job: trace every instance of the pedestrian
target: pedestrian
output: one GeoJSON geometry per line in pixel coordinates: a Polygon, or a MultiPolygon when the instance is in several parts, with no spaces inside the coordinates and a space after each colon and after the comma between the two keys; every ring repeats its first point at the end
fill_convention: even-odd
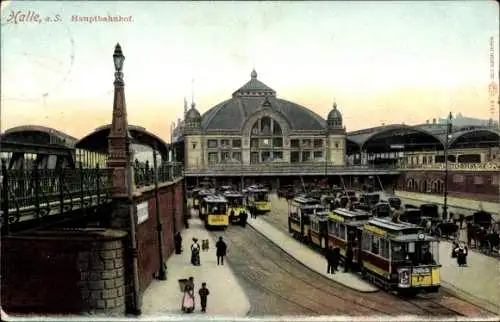
{"type": "Polygon", "coordinates": [[[189,277],[189,278],[185,285],[184,286],[184,294],[181,307],[182,311],[186,313],[190,313],[194,311],[195,307],[194,286],[194,279],[193,277],[189,277]]]}
{"type": "Polygon", "coordinates": [[[246,212],[244,211],[243,210],[241,214],[240,212],[240,222],[242,226],[242,227],[246,227],[247,220],[248,216],[246,212]]]}
{"type": "Polygon", "coordinates": [[[182,252],[182,237],[180,233],[181,232],[177,232],[174,238],[175,248],[175,253],[177,254],[181,254],[182,252]]]}
{"type": "Polygon", "coordinates": [[[333,250],[333,267],[334,271],[338,271],[338,267],[340,259],[340,249],[337,245],[333,250]]]}
{"type": "Polygon", "coordinates": [[[459,246],[456,250],[457,258],[457,264],[460,266],[465,266],[467,265],[467,261],[466,259],[468,254],[468,250],[464,243],[462,241],[459,246]]]}
{"type": "Polygon", "coordinates": [[[219,241],[216,244],[216,251],[217,261],[217,265],[224,265],[224,257],[226,256],[227,252],[227,246],[225,242],[223,241],[223,237],[219,237],[219,241]]]}
{"type": "Polygon", "coordinates": [[[193,243],[191,246],[191,261],[192,265],[196,266],[200,266],[200,245],[198,244],[198,240],[197,238],[193,238],[193,243]]]}
{"type": "Polygon", "coordinates": [[[207,298],[210,293],[207,287],[205,281],[204,283],[203,281],[202,286],[199,291],[200,300],[201,306],[201,312],[206,312],[207,298]]]}
{"type": "Polygon", "coordinates": [[[463,224],[465,220],[465,215],[463,214],[461,214],[459,215],[460,229],[463,229],[463,224]]]}
{"type": "Polygon", "coordinates": [[[335,274],[334,265],[334,259],[335,255],[334,250],[332,246],[328,247],[330,248],[327,248],[325,255],[327,262],[327,274],[335,274]]]}
{"type": "Polygon", "coordinates": [[[348,272],[351,268],[353,259],[353,253],[352,244],[349,242],[347,245],[345,262],[344,265],[344,272],[348,272]]]}

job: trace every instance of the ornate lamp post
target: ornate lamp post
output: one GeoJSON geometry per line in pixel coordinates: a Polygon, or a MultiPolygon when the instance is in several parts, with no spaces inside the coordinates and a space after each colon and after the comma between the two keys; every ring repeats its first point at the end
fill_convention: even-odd
{"type": "Polygon", "coordinates": [[[448,215],[448,207],[447,203],[448,191],[448,156],[449,140],[451,136],[452,130],[452,114],[450,111],[448,118],[447,117],[446,130],[446,137],[444,149],[445,167],[444,188],[444,195],[443,214],[443,219],[447,219],[448,215]]]}
{"type": "MultiPolygon", "coordinates": [[[[163,230],[162,226],[160,213],[159,190],[158,170],[157,157],[157,144],[155,141],[153,152],[154,179],[155,193],[156,216],[157,232],[158,243],[159,263],[159,268],[158,273],[156,277],[159,280],[167,280],[166,271],[166,267],[164,257],[164,249],[163,230]]],[[[174,220],[174,226],[175,224],[175,218],[174,220]]]]}
{"type": "Polygon", "coordinates": [[[122,71],[125,58],[122,52],[121,46],[117,43],[113,56],[113,60],[115,68],[114,95],[112,123],[108,139],[108,146],[109,152],[108,167],[113,169],[111,194],[115,207],[111,224],[111,228],[129,230],[130,234],[130,245],[133,294],[133,301],[132,314],[141,315],[141,302],[139,286],[138,261],[136,234],[136,221],[135,206],[133,198],[134,187],[133,164],[133,154],[130,148],[131,142],[131,137],[128,128],[128,124],[124,90],[123,72],[122,71]]]}

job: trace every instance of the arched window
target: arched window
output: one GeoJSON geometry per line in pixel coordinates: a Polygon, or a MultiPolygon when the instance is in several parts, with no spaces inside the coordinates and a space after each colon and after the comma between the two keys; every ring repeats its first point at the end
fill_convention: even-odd
{"type": "Polygon", "coordinates": [[[283,134],[281,126],[277,121],[270,117],[264,116],[255,122],[255,123],[252,127],[250,135],[250,163],[256,163],[279,162],[283,160],[283,134]]]}

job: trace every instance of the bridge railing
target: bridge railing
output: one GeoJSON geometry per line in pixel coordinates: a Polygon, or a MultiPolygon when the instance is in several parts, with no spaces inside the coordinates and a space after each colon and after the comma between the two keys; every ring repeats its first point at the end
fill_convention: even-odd
{"type": "Polygon", "coordinates": [[[1,196],[1,207],[3,223],[12,224],[22,221],[41,218],[55,212],[62,213],[78,208],[85,208],[91,205],[100,204],[107,201],[112,170],[107,168],[100,168],[56,169],[37,169],[7,170],[4,165],[2,169],[1,196]]]}
{"type": "Polygon", "coordinates": [[[318,162],[289,163],[277,162],[270,162],[272,163],[248,164],[235,163],[215,164],[206,166],[188,169],[184,170],[186,174],[195,173],[246,173],[253,174],[263,172],[281,173],[285,174],[287,173],[322,174],[326,173],[331,174],[338,172],[355,172],[367,170],[378,171],[397,170],[396,165],[337,165],[332,163],[318,162]]]}
{"type": "MultiPolygon", "coordinates": [[[[158,181],[159,184],[175,180],[176,179],[182,177],[183,173],[183,164],[178,162],[164,162],[159,165],[157,169],[158,181]]],[[[134,177],[136,188],[154,185],[155,179],[155,169],[147,163],[142,164],[140,163],[134,163],[134,177]]]]}

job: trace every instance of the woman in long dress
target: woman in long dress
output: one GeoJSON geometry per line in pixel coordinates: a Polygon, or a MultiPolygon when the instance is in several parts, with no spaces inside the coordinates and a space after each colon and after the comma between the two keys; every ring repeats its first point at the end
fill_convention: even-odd
{"type": "Polygon", "coordinates": [[[194,311],[195,307],[194,285],[194,278],[190,277],[188,281],[186,283],[184,287],[184,294],[182,302],[182,311],[186,313],[190,313],[194,311]]]}
{"type": "Polygon", "coordinates": [[[191,263],[196,266],[199,266],[200,264],[200,245],[198,244],[198,240],[197,238],[193,238],[193,243],[191,246],[191,253],[192,251],[191,259],[191,263]]]}

